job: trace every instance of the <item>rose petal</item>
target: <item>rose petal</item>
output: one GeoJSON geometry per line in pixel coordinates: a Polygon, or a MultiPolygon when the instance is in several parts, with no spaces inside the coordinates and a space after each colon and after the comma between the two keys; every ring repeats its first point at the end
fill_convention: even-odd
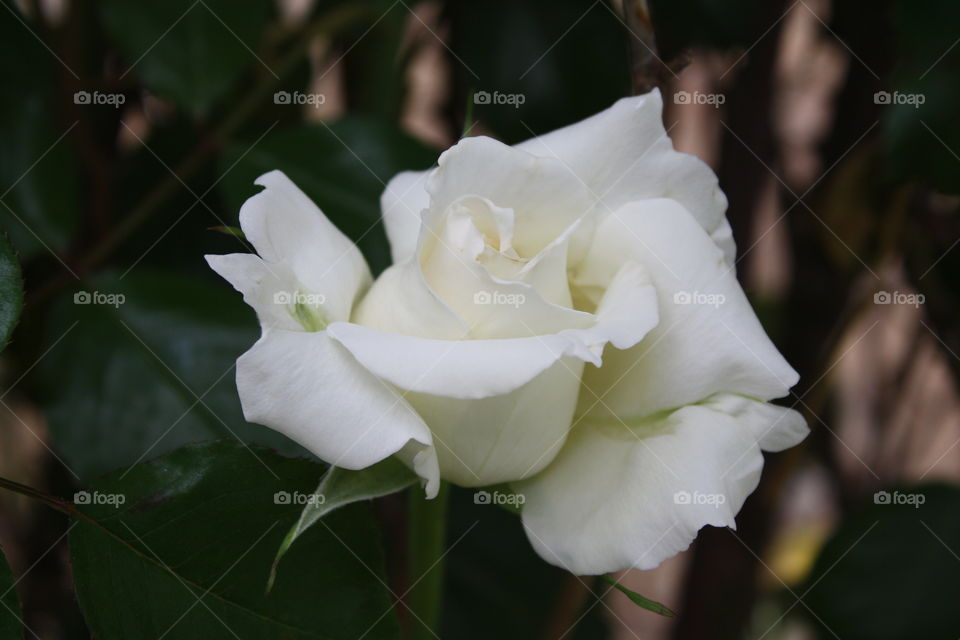
{"type": "MultiPolygon", "coordinates": [[[[257,343],[237,361],[237,385],[245,418],[283,433],[332,465],[350,469],[366,468],[406,448],[406,452],[429,449],[432,445],[431,433],[421,418],[398,393],[358,364],[348,351],[324,332],[304,332],[267,329],[257,343]]],[[[429,476],[424,479],[435,490],[439,478],[429,476]]],[[[422,461],[418,471],[430,470],[430,465],[422,461]]]]}
{"type": "Polygon", "coordinates": [[[503,144],[490,138],[480,136],[465,138],[442,154],[436,170],[429,175],[426,188],[431,197],[430,207],[433,212],[443,212],[455,201],[465,196],[477,196],[486,198],[497,206],[512,209],[516,215],[512,245],[522,257],[532,257],[592,209],[592,201],[585,187],[576,180],[562,163],[552,158],[538,157],[503,144]]]}
{"type": "Polygon", "coordinates": [[[295,278],[286,265],[282,264],[269,265],[254,254],[230,254],[226,255],[209,255],[205,256],[207,262],[213,270],[230,283],[235,289],[243,294],[244,301],[255,310],[262,327],[292,330],[298,330],[302,327],[289,312],[286,305],[277,303],[275,296],[278,292],[288,291],[296,288],[295,278]]]}
{"type": "MultiPolygon", "coordinates": [[[[630,568],[651,569],[687,547],[704,525],[735,527],[735,515],[758,483],[764,460],[755,433],[772,427],[762,421],[775,415],[759,402],[746,400],[759,408],[740,407],[742,416],[725,414],[726,401],[684,407],[666,416],[625,425],[615,421],[581,424],[573,430],[555,460],[541,473],[513,487],[525,497],[522,518],[531,543],[544,560],[578,574],[599,574],[630,568]]],[[[788,436],[771,436],[771,441],[796,442],[798,432],[786,422],[772,428],[788,436]]]]}
{"type": "Polygon", "coordinates": [[[391,248],[393,263],[400,263],[414,254],[420,232],[421,212],[429,206],[429,196],[424,188],[429,171],[416,172],[408,171],[396,175],[389,182],[380,200],[386,232],[391,248]]]}
{"type": "Polygon", "coordinates": [[[403,390],[457,399],[478,399],[508,393],[528,383],[560,359],[568,357],[598,364],[607,341],[622,349],[636,345],[658,322],[656,294],[645,270],[637,263],[627,262],[611,279],[610,285],[595,314],[582,314],[591,320],[591,326],[581,329],[566,329],[557,333],[515,338],[479,340],[445,340],[398,333],[353,323],[335,323],[328,326],[327,333],[346,347],[361,364],[376,375],[403,390]]]}
{"type": "MultiPolygon", "coordinates": [[[[522,281],[497,278],[476,259],[484,252],[485,243],[484,236],[474,224],[470,215],[454,205],[442,216],[431,210],[424,218],[424,232],[418,254],[419,262],[409,262],[405,268],[421,268],[425,282],[457,315],[469,328],[471,338],[480,339],[522,337],[555,333],[568,328],[585,328],[592,323],[591,315],[547,300],[533,285],[522,281]]],[[[555,277],[566,278],[565,259],[543,262],[540,269],[552,267],[557,271],[555,277]]],[[[565,252],[566,242],[556,250],[565,252]]],[[[377,291],[367,298],[374,301],[377,291]]],[[[540,280],[545,280],[546,276],[538,273],[540,280]]]]}
{"type": "MultiPolygon", "coordinates": [[[[506,394],[471,400],[414,393],[408,393],[405,397],[431,427],[442,477],[461,486],[487,486],[529,477],[548,465],[563,445],[572,420],[583,362],[574,358],[562,358],[524,385],[506,394]]],[[[510,361],[501,371],[501,375],[512,365],[510,361]]]]}
{"type": "MultiPolygon", "coordinates": [[[[628,202],[653,198],[672,198],[684,206],[708,233],[712,233],[723,225],[727,201],[712,170],[697,157],[676,151],[662,123],[662,99],[658,89],[647,94],[621,99],[605,110],[579,122],[521,143],[515,148],[538,155],[558,159],[589,187],[591,197],[600,202],[600,215],[607,215],[628,202]]],[[[727,243],[725,251],[733,247],[727,243]]]]}
{"type": "Polygon", "coordinates": [[[720,392],[738,393],[763,400],[784,396],[799,378],[768,338],[722,254],[692,216],[675,201],[664,199],[629,203],[601,222],[579,275],[587,283],[604,276],[628,259],[646,266],[659,298],[660,322],[638,345],[625,351],[607,350],[604,367],[586,369],[583,383],[602,400],[597,402],[592,394],[584,397],[590,406],[583,410],[595,416],[613,413],[622,417],[641,417],[694,402],[720,392]]]}
{"type": "Polygon", "coordinates": [[[356,297],[369,285],[371,278],[369,269],[359,249],[327,219],[316,205],[280,171],[272,171],[259,177],[254,183],[265,187],[263,191],[248,199],[241,208],[240,219],[242,229],[261,257],[269,265],[287,264],[296,280],[297,291],[322,296],[324,311],[330,320],[348,320],[356,297]]]}

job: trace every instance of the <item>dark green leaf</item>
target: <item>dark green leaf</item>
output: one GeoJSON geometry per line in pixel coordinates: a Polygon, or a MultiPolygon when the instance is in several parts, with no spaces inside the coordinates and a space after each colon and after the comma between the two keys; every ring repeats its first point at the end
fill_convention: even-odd
{"type": "Polygon", "coordinates": [[[676,55],[684,48],[702,46],[725,49],[737,46],[745,48],[757,42],[771,26],[761,4],[762,0],[650,0],[650,6],[661,56],[668,59],[676,55]]]}
{"type": "Polygon", "coordinates": [[[166,0],[162,2],[134,3],[124,0],[109,0],[103,3],[103,18],[106,29],[125,55],[124,73],[130,72],[141,78],[146,86],[197,114],[204,114],[239,78],[245,69],[255,67],[258,73],[276,73],[257,57],[257,50],[270,7],[268,0],[233,1],[229,0],[166,0]]]}
{"type": "Polygon", "coordinates": [[[23,292],[22,278],[18,261],[14,252],[7,238],[0,234],[0,351],[5,347],[16,324],[22,308],[23,292]]]}
{"type": "Polygon", "coordinates": [[[658,614],[670,617],[676,616],[671,610],[664,605],[641,595],[624,586],[608,575],[602,575],[602,579],[607,582],[627,596],[627,598],[639,606],[658,614]]]}
{"type": "Polygon", "coordinates": [[[70,537],[71,557],[78,597],[94,636],[102,640],[145,638],[348,639],[397,637],[397,627],[383,580],[379,536],[368,507],[355,504],[329,516],[322,527],[314,527],[291,553],[291,561],[268,597],[262,590],[275,550],[288,527],[298,518],[301,507],[276,497],[284,492],[309,492],[324,467],[306,460],[283,458],[264,448],[247,448],[235,442],[224,441],[183,447],[147,464],[112,473],[78,496],[85,504],[70,537]]]}
{"type": "Polygon", "coordinates": [[[68,132],[76,123],[57,120],[51,104],[53,95],[53,64],[59,64],[30,31],[33,27],[9,1],[2,0],[4,6],[0,10],[0,38],[7,52],[17,53],[0,56],[0,137],[3,141],[3,151],[0,155],[0,220],[24,259],[46,251],[61,253],[76,228],[78,195],[77,173],[69,145],[68,132]]]}
{"type": "Polygon", "coordinates": [[[889,162],[897,178],[921,178],[937,189],[950,193],[960,193],[960,131],[955,125],[956,115],[960,110],[960,85],[956,82],[960,69],[960,48],[956,47],[955,25],[960,21],[960,4],[949,0],[936,0],[922,4],[898,2],[894,22],[898,32],[898,41],[903,57],[894,73],[889,91],[885,91],[882,98],[888,106],[884,121],[889,162]]]}
{"type": "Polygon", "coordinates": [[[387,458],[381,462],[365,469],[355,471],[334,467],[329,468],[312,494],[304,496],[306,503],[297,522],[291,527],[277,552],[272,566],[267,590],[270,591],[276,577],[277,566],[294,542],[322,518],[334,511],[352,503],[373,499],[397,492],[417,482],[417,475],[400,461],[393,458],[387,458]]]}
{"type": "Polygon", "coordinates": [[[8,639],[23,638],[22,614],[18,596],[11,570],[6,561],[4,553],[0,549],[0,600],[0,638],[8,639]]]}
{"type": "Polygon", "coordinates": [[[40,369],[47,392],[47,415],[57,448],[67,465],[83,478],[152,457],[189,441],[237,436],[296,453],[303,450],[273,430],[244,422],[235,386],[234,361],[258,339],[256,317],[237,294],[222,283],[135,270],[124,278],[104,277],[89,283],[84,290],[64,296],[52,310],[48,344],[64,336],[43,361],[40,369]]]}
{"type": "Polygon", "coordinates": [[[605,1],[585,5],[581,0],[540,1],[536,0],[498,0],[479,3],[466,2],[453,4],[453,56],[450,61],[455,73],[457,91],[454,102],[458,108],[478,92],[486,93],[490,100],[476,99],[475,120],[505,141],[514,142],[566,125],[602,110],[630,92],[628,32],[613,8],[605,1]]]}
{"type": "Polygon", "coordinates": [[[555,616],[571,621],[586,613],[564,638],[568,640],[600,640],[609,636],[604,607],[596,604],[596,599],[609,589],[604,585],[594,585],[591,578],[578,578],[543,561],[533,550],[524,532],[519,518],[499,507],[497,499],[485,500],[479,490],[452,488],[450,499],[451,517],[447,538],[450,549],[445,559],[446,571],[441,637],[462,640],[485,640],[489,638],[526,640],[543,637],[555,616]],[[583,605],[584,609],[570,616],[569,607],[561,597],[571,590],[591,590],[583,605]]]}
{"type": "Polygon", "coordinates": [[[390,264],[389,251],[381,224],[379,199],[388,180],[402,170],[427,169],[438,155],[394,127],[378,120],[363,118],[347,118],[331,125],[315,124],[270,133],[251,149],[249,143],[235,144],[226,151],[221,161],[223,171],[226,175],[220,184],[231,211],[236,215],[244,200],[261,189],[252,183],[259,175],[279,168],[314,201],[339,229],[359,244],[375,273],[390,264]]]}
{"type": "Polygon", "coordinates": [[[392,122],[398,119],[402,108],[406,76],[404,66],[405,58],[403,48],[404,42],[408,39],[411,14],[404,4],[392,3],[388,0],[372,0],[371,5],[371,19],[341,34],[338,39],[345,52],[343,60],[346,99],[351,112],[377,115],[392,122]]]}
{"type": "Polygon", "coordinates": [[[904,638],[922,638],[930,640],[955,640],[960,624],[960,583],[956,579],[960,566],[960,517],[960,489],[943,485],[927,485],[878,493],[873,502],[854,515],[845,519],[821,551],[809,579],[809,585],[797,592],[809,591],[803,599],[812,611],[811,622],[819,626],[823,638],[841,637],[845,640],[900,640],[904,638]]]}

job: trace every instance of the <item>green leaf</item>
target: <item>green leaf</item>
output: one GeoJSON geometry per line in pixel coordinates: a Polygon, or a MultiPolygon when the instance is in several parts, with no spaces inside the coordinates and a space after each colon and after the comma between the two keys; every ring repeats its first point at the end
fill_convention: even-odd
{"type": "Polygon", "coordinates": [[[261,189],[252,183],[259,175],[279,168],[312,199],[338,228],[359,244],[375,274],[390,264],[389,249],[380,219],[379,199],[387,182],[399,171],[427,169],[435,161],[437,153],[423,146],[390,124],[370,118],[350,117],[330,125],[314,124],[272,132],[251,148],[250,143],[238,143],[229,147],[221,159],[221,171],[226,174],[219,185],[233,215],[237,215],[243,202],[261,189]]]}
{"type": "Polygon", "coordinates": [[[587,5],[580,0],[492,0],[482,3],[464,2],[450,4],[453,21],[452,55],[449,61],[456,80],[455,106],[474,98],[476,93],[487,93],[490,100],[476,99],[475,119],[500,139],[512,143],[570,124],[606,108],[630,91],[628,31],[607,0],[587,5]]]}
{"type": "Polygon", "coordinates": [[[960,72],[960,50],[956,46],[955,26],[960,19],[960,4],[949,0],[933,0],[922,5],[900,1],[895,3],[896,11],[892,23],[896,29],[901,56],[886,95],[888,105],[884,114],[885,141],[888,161],[895,176],[900,179],[919,178],[940,191],[955,194],[960,193],[960,161],[956,158],[960,150],[960,132],[955,125],[956,115],[960,109],[960,86],[955,80],[960,72]]]}
{"type": "MultiPolygon", "coordinates": [[[[451,487],[449,527],[447,537],[446,569],[441,637],[462,640],[523,640],[545,637],[545,631],[556,615],[564,594],[570,589],[588,589],[590,584],[581,585],[578,578],[561,569],[548,564],[534,552],[523,530],[521,520],[496,504],[478,498],[479,490],[451,487]]],[[[584,615],[564,638],[568,640],[599,640],[610,636],[604,608],[595,601],[606,589],[594,588],[570,621],[584,615]]]]}
{"type": "Polygon", "coordinates": [[[0,234],[0,350],[4,349],[7,344],[21,312],[23,300],[23,286],[20,268],[14,252],[7,238],[0,234]]]}
{"type": "Polygon", "coordinates": [[[12,573],[1,548],[0,551],[0,595],[0,633],[0,638],[23,638],[22,612],[12,573]]]}
{"type": "Polygon", "coordinates": [[[905,638],[954,639],[960,626],[960,583],[956,578],[960,565],[957,555],[960,551],[960,490],[954,486],[932,484],[879,492],[869,504],[844,519],[820,552],[806,586],[796,589],[812,612],[809,621],[818,628],[823,639],[839,637],[845,640],[899,640],[905,638]]]}
{"type": "Polygon", "coordinates": [[[46,343],[51,346],[61,338],[38,367],[46,393],[46,413],[58,452],[71,470],[85,480],[114,468],[159,455],[186,442],[216,438],[238,438],[280,448],[285,453],[303,453],[303,449],[273,430],[244,422],[235,385],[235,359],[252,346],[260,334],[255,315],[229,287],[218,281],[155,273],[137,269],[122,279],[108,275],[88,283],[82,291],[65,295],[52,307],[46,343]]]}
{"type": "Polygon", "coordinates": [[[54,94],[53,64],[60,64],[30,30],[35,29],[11,2],[2,0],[5,6],[0,9],[0,39],[8,50],[17,54],[0,56],[0,137],[3,141],[3,151],[0,155],[0,215],[13,243],[25,260],[42,252],[62,253],[77,226],[78,181],[76,165],[70,149],[69,132],[75,124],[57,117],[57,113],[51,106],[54,94]]]}
{"type": "Polygon", "coordinates": [[[338,34],[336,42],[345,52],[340,63],[344,70],[344,91],[350,112],[378,115],[386,120],[395,121],[400,118],[407,79],[405,65],[409,60],[412,47],[408,41],[411,14],[406,5],[393,3],[388,0],[369,0],[371,19],[338,34]]]}
{"type": "Polygon", "coordinates": [[[624,586],[607,574],[600,577],[623,593],[634,603],[643,608],[664,616],[671,617],[675,616],[674,612],[662,604],[653,600],[647,598],[639,594],[624,586]]]}
{"type": "Polygon", "coordinates": [[[103,25],[124,54],[123,73],[131,72],[140,78],[146,86],[198,115],[206,114],[217,99],[223,96],[248,68],[255,67],[258,73],[276,73],[256,54],[270,9],[269,0],[250,0],[243,2],[228,0],[166,0],[162,2],[134,3],[124,0],[108,0],[102,4],[103,25]]]}
{"type": "Polygon", "coordinates": [[[667,60],[679,54],[682,49],[699,46],[726,49],[734,47],[746,48],[756,43],[771,26],[760,0],[650,0],[650,7],[661,57],[667,60]]]}
{"type": "Polygon", "coordinates": [[[368,507],[355,504],[325,518],[326,527],[314,527],[291,553],[291,561],[268,597],[262,590],[275,549],[287,528],[298,518],[300,507],[276,498],[281,492],[310,491],[323,467],[305,460],[283,458],[268,450],[224,441],[183,447],[152,462],[110,474],[79,495],[86,503],[70,534],[70,551],[78,598],[93,635],[99,639],[164,638],[326,639],[397,638],[398,630],[384,582],[379,535],[368,507]]]}
{"type": "Polygon", "coordinates": [[[299,519],[289,530],[276,554],[271,570],[267,588],[267,592],[271,590],[276,577],[277,567],[280,561],[289,550],[292,544],[317,522],[335,510],[353,503],[377,498],[397,492],[417,482],[417,475],[400,461],[393,458],[388,458],[375,465],[358,471],[347,470],[337,467],[330,467],[321,480],[315,491],[309,495],[304,495],[305,505],[299,519]]]}

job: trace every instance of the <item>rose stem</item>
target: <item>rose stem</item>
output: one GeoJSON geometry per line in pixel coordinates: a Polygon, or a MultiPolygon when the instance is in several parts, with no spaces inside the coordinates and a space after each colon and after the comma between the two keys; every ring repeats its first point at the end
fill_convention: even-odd
{"type": "Polygon", "coordinates": [[[435,639],[439,633],[439,629],[444,571],[443,559],[447,525],[448,487],[447,482],[441,482],[437,496],[431,500],[424,499],[422,489],[415,485],[408,494],[408,578],[409,586],[405,598],[412,614],[410,622],[410,639],[415,640],[435,639]]]}

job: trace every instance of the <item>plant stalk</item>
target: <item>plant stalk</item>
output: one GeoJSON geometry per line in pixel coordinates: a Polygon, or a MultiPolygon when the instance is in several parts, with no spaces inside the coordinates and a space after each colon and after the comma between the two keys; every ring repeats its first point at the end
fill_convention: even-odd
{"type": "Polygon", "coordinates": [[[413,487],[409,493],[407,530],[408,538],[408,590],[405,596],[411,615],[409,637],[413,640],[433,640],[439,636],[444,572],[444,561],[449,491],[447,483],[441,482],[438,494],[432,501],[424,499],[421,488],[413,487]]]}

